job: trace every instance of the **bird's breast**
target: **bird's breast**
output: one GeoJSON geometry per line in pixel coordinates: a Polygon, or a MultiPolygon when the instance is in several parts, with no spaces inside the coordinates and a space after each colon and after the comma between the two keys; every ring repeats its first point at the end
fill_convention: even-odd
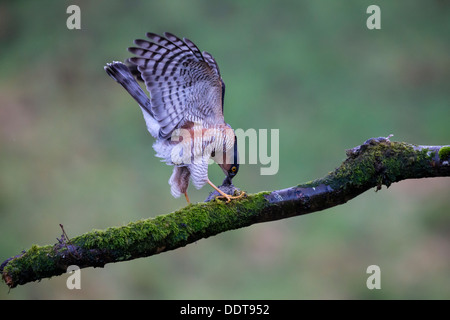
{"type": "Polygon", "coordinates": [[[212,153],[221,152],[225,153],[233,147],[234,143],[234,132],[232,128],[225,124],[221,125],[215,125],[206,127],[200,123],[193,123],[184,127],[174,130],[171,141],[176,144],[172,150],[172,160],[174,164],[188,164],[200,159],[210,158],[212,153]]]}

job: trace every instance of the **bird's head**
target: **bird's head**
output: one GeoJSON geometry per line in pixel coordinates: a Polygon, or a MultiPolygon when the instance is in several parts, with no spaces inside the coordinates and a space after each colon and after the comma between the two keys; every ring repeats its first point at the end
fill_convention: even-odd
{"type": "Polygon", "coordinates": [[[235,135],[234,139],[234,143],[233,148],[230,149],[230,151],[227,155],[224,155],[224,159],[226,159],[223,163],[219,164],[219,165],[225,174],[226,176],[224,183],[225,184],[231,185],[232,184],[231,180],[235,177],[239,170],[238,155],[237,143],[237,139],[235,135]]]}

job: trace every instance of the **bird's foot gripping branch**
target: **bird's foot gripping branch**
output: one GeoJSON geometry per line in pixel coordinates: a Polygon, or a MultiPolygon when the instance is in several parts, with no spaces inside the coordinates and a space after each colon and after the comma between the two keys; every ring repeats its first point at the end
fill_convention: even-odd
{"type": "Polygon", "coordinates": [[[248,226],[257,223],[277,220],[322,210],[344,203],[367,190],[375,188],[379,190],[383,184],[387,186],[405,179],[450,176],[450,146],[421,146],[391,141],[387,138],[368,139],[364,144],[346,151],[347,158],[339,167],[322,178],[292,187],[281,190],[251,194],[228,203],[218,200],[189,205],[177,211],[149,219],[144,219],[118,227],[112,227],[105,230],[95,230],[69,239],[64,233],[56,244],[44,246],[33,245],[30,249],[4,261],[0,266],[3,281],[11,288],[30,282],[63,274],[69,266],[75,265],[80,268],[93,267],[103,267],[106,263],[120,262],[153,255],[169,250],[173,250],[199,240],[227,231],[248,226]]]}

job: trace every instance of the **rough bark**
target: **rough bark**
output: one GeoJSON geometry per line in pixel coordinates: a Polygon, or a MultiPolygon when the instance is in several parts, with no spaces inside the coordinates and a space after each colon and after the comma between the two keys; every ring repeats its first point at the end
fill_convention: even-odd
{"type": "Polygon", "coordinates": [[[245,227],[257,223],[277,220],[323,210],[344,203],[369,189],[381,189],[382,185],[389,187],[391,184],[405,179],[450,176],[450,146],[420,146],[399,142],[391,142],[388,138],[368,139],[363,145],[347,150],[347,159],[335,170],[322,178],[285,189],[251,194],[229,203],[219,200],[189,205],[182,209],[172,213],[130,223],[124,226],[92,231],[70,239],[63,233],[57,244],[44,246],[33,245],[30,249],[6,260],[0,266],[0,272],[5,283],[11,288],[33,281],[63,274],[71,264],[81,268],[92,267],[102,267],[108,263],[124,261],[153,255],[185,246],[200,239],[216,235],[222,232],[245,227]]]}

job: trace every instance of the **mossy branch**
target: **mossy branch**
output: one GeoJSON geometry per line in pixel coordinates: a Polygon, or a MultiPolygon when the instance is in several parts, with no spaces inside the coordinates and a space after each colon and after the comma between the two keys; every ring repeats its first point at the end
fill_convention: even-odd
{"type": "Polygon", "coordinates": [[[244,198],[227,203],[218,200],[190,205],[172,213],[130,223],[124,226],[92,231],[69,240],[63,233],[57,244],[44,246],[34,245],[28,250],[3,262],[0,266],[3,281],[11,288],[41,279],[63,274],[71,264],[81,268],[92,267],[102,267],[108,263],[130,260],[153,255],[185,246],[200,239],[216,235],[222,232],[245,227],[257,223],[277,220],[318,211],[341,204],[372,188],[381,189],[381,185],[386,185],[406,179],[445,176],[450,176],[450,146],[420,146],[399,142],[392,142],[387,138],[368,139],[363,145],[347,150],[347,158],[337,169],[320,179],[285,189],[248,195],[244,198]]]}

